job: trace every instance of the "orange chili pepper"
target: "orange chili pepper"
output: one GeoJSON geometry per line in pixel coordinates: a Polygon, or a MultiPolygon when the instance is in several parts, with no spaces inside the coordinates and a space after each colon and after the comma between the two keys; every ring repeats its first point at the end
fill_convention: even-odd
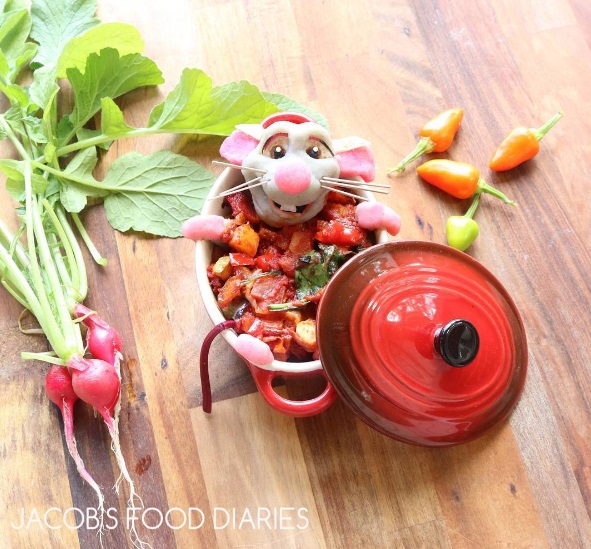
{"type": "Polygon", "coordinates": [[[466,199],[471,197],[478,193],[487,193],[497,197],[507,204],[513,205],[516,203],[511,200],[502,192],[488,184],[480,177],[480,173],[478,169],[470,164],[444,159],[434,159],[424,163],[418,167],[416,171],[422,179],[444,191],[452,196],[461,199],[466,199]]]}
{"type": "Polygon", "coordinates": [[[395,172],[399,173],[403,172],[408,165],[423,154],[433,152],[444,152],[450,147],[460,126],[463,116],[463,109],[459,108],[454,108],[442,112],[427,122],[419,132],[420,138],[414,150],[405,157],[398,165],[393,168],[389,168],[387,173],[395,172]]]}
{"type": "Polygon", "coordinates": [[[560,119],[564,114],[558,111],[548,122],[538,129],[522,127],[518,127],[512,130],[506,138],[501,143],[493,155],[489,163],[489,167],[494,171],[505,171],[511,169],[536,156],[540,148],[539,142],[546,134],[560,119]]]}

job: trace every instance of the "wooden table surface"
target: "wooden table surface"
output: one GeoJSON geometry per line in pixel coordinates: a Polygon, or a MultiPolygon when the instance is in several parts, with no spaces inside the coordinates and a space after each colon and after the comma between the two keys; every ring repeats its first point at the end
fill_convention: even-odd
{"type": "MultiPolygon", "coordinates": [[[[529,344],[529,369],[524,394],[509,421],[475,442],[447,449],[426,449],[396,442],[371,430],[339,402],[319,417],[295,420],[273,411],[258,394],[246,366],[223,340],[215,342],[212,353],[213,415],[203,414],[197,359],[201,341],[211,326],[195,284],[192,241],[115,233],[106,222],[102,206],[87,209],[84,220],[109,264],[105,269],[90,267],[89,304],[120,330],[125,345],[124,388],[121,424],[123,451],[148,513],[139,530],[143,539],[160,548],[356,548],[591,547],[591,308],[591,213],[589,186],[591,179],[591,4],[586,0],[479,0],[468,2],[425,0],[272,1],[258,0],[98,0],[102,21],[123,21],[138,26],[146,42],[146,54],[157,62],[167,81],[158,90],[138,91],[119,102],[131,124],[142,125],[150,109],[175,85],[184,66],[204,69],[217,85],[244,78],[268,91],[283,93],[326,115],[334,137],[357,135],[371,140],[377,164],[377,181],[393,184],[385,201],[400,213],[404,223],[397,239],[443,242],[446,217],[462,213],[468,205],[421,183],[411,168],[402,178],[387,179],[386,170],[414,146],[421,124],[445,108],[460,106],[466,110],[463,125],[447,157],[479,165],[485,178],[519,202],[514,209],[492,199],[484,200],[476,216],[482,233],[468,253],[500,278],[522,313],[529,344]],[[488,170],[488,159],[501,138],[515,125],[538,126],[560,109],[566,116],[543,141],[538,157],[505,175],[488,170]],[[156,524],[169,511],[169,526],[156,524]]],[[[81,481],[64,446],[58,410],[43,394],[44,365],[20,361],[20,351],[46,348],[42,339],[18,333],[19,307],[5,291],[0,292],[0,547],[99,547],[90,522],[76,529],[61,522],[68,509],[85,509],[95,504],[93,492],[81,481]]],[[[123,499],[111,489],[118,475],[105,428],[83,404],[76,407],[76,434],[82,458],[105,492],[112,516],[103,546],[110,548],[130,547],[123,499]]],[[[127,151],[153,152],[167,147],[213,169],[220,141],[166,135],[119,142],[103,159],[103,166],[127,151]]],[[[14,221],[13,205],[2,189],[0,207],[3,218],[14,221]]],[[[12,155],[9,145],[3,144],[2,155],[12,155]]],[[[301,387],[286,387],[294,395],[301,387]]]]}

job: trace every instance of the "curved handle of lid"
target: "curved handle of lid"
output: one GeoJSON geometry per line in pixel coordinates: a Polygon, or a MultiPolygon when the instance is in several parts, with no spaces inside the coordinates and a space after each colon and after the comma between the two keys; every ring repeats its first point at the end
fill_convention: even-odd
{"type": "Polygon", "coordinates": [[[449,322],[436,333],[434,343],[435,350],[443,359],[448,364],[454,367],[463,367],[471,363],[477,355],[479,349],[480,339],[477,331],[473,324],[463,319],[456,319],[449,322]]]}

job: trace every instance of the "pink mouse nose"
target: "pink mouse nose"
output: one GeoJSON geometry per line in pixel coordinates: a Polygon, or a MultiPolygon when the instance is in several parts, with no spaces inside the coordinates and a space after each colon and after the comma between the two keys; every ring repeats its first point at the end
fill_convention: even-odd
{"type": "Polygon", "coordinates": [[[279,190],[289,195],[297,194],[305,191],[310,186],[312,178],[312,173],[306,164],[300,160],[294,158],[281,161],[274,174],[275,179],[275,183],[279,190]]]}

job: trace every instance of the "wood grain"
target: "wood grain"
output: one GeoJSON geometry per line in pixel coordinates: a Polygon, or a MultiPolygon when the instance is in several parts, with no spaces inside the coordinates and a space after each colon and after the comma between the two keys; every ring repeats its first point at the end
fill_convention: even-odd
{"type": "MultiPolygon", "coordinates": [[[[334,137],[358,135],[372,141],[379,181],[391,183],[392,191],[382,200],[400,212],[404,223],[399,239],[445,241],[445,218],[464,212],[467,205],[419,181],[411,167],[400,177],[389,179],[385,172],[414,146],[420,125],[445,107],[464,107],[464,122],[452,149],[440,155],[478,165],[484,178],[518,201],[514,209],[486,196],[476,216],[482,233],[468,252],[503,282],[523,316],[529,344],[529,372],[524,394],[509,421],[477,441],[458,447],[433,450],[397,443],[368,428],[340,401],[319,417],[295,420],[272,411],[257,393],[248,369],[223,340],[212,347],[213,415],[203,414],[197,360],[201,341],[211,326],[194,281],[193,242],[115,233],[107,223],[101,205],[87,209],[83,219],[109,264],[105,269],[92,265],[89,256],[90,291],[87,303],[121,331],[125,347],[122,443],[128,465],[149,514],[139,533],[156,548],[268,547],[335,548],[452,548],[503,547],[571,549],[591,547],[591,306],[591,207],[587,191],[591,175],[591,6],[585,0],[476,0],[468,3],[445,0],[296,0],[170,0],[166,2],[98,0],[102,21],[123,21],[137,26],[146,42],[146,54],[160,66],[167,81],[157,89],[139,90],[118,101],[130,125],[144,125],[150,109],[174,87],[184,67],[203,68],[217,84],[246,79],[268,91],[283,93],[326,115],[334,137]],[[508,173],[496,174],[487,169],[488,158],[503,136],[515,125],[538,126],[560,109],[566,116],[543,140],[538,157],[508,173]],[[158,512],[171,511],[171,525],[152,528],[158,512]],[[181,524],[181,515],[191,510],[193,523],[181,524]],[[238,520],[219,528],[228,512],[238,520]],[[277,520],[282,508],[291,520],[277,520]],[[293,510],[304,509],[305,523],[293,510]]],[[[46,349],[43,339],[19,333],[17,321],[21,309],[4,290],[0,291],[0,548],[100,547],[95,531],[86,527],[50,529],[44,523],[17,530],[21,512],[93,507],[93,493],[80,479],[65,449],[58,411],[43,395],[44,365],[20,361],[20,351],[46,349]]],[[[105,548],[132,547],[125,522],[126,489],[119,496],[111,489],[118,476],[106,430],[86,406],[76,406],[76,437],[85,463],[104,490],[119,523],[104,536],[105,548]]],[[[162,135],[118,142],[103,156],[97,177],[121,154],[172,149],[219,173],[210,161],[218,157],[220,140],[162,135]]],[[[16,222],[13,203],[0,184],[0,217],[14,227],[16,222]]],[[[316,384],[290,382],[278,391],[303,399],[316,384]]],[[[1,143],[0,154],[4,159],[16,156],[9,144],[1,143]]],[[[50,511],[50,524],[62,515],[50,511]]]]}

